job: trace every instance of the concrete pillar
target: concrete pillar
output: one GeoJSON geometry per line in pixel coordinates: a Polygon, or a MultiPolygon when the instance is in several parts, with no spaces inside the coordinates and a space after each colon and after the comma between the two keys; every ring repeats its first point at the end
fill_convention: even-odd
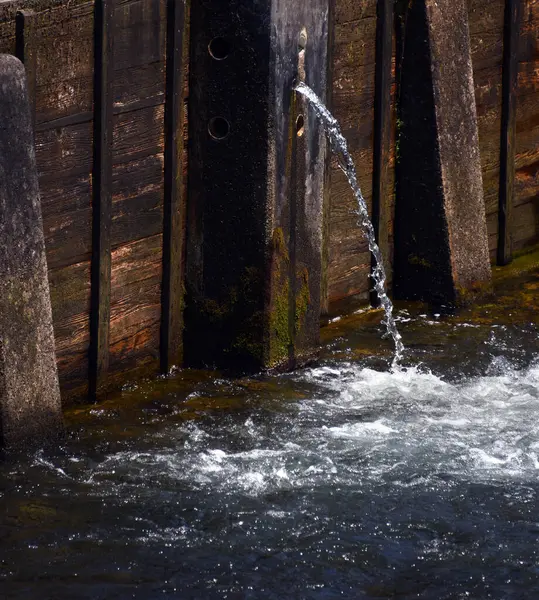
{"type": "Polygon", "coordinates": [[[400,112],[398,124],[398,192],[395,225],[395,295],[399,298],[424,300],[436,304],[449,304],[465,302],[489,285],[491,275],[482,180],[466,0],[418,0],[411,3],[406,18],[406,28],[400,78],[400,112]]]}
{"type": "Polygon", "coordinates": [[[206,0],[192,3],[189,124],[190,149],[187,242],[185,336],[185,358],[188,364],[211,364],[261,368],[295,364],[309,356],[318,345],[321,289],[323,190],[326,150],[324,134],[314,115],[292,90],[299,71],[320,96],[325,98],[327,75],[328,0],[206,0]]]}
{"type": "Polygon", "coordinates": [[[0,54],[0,242],[2,250],[0,254],[0,420],[2,445],[16,449],[29,445],[40,445],[49,438],[57,436],[62,428],[61,404],[55,355],[53,328],[43,230],[27,84],[23,65],[16,57],[0,54]]]}

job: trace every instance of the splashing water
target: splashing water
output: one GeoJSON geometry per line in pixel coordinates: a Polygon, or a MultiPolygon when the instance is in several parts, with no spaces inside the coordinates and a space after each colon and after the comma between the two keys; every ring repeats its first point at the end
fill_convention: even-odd
{"type": "Polygon", "coordinates": [[[381,252],[376,240],[374,228],[369,215],[367,205],[360,188],[354,163],[347,147],[347,143],[336,120],[313,90],[301,81],[294,89],[306,98],[310,103],[316,114],[323,124],[332,149],[338,160],[339,166],[345,174],[357,201],[359,221],[367,237],[369,249],[375,259],[375,264],[372,274],[375,290],[385,313],[385,325],[394,342],[395,348],[395,356],[393,362],[393,367],[397,366],[404,352],[404,346],[393,315],[393,305],[385,290],[386,275],[381,252]]]}

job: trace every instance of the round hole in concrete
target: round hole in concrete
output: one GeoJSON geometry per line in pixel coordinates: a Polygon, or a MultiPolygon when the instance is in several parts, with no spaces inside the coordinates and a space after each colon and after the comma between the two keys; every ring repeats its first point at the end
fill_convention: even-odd
{"type": "Polygon", "coordinates": [[[225,118],[221,117],[213,117],[209,123],[208,130],[212,138],[217,140],[221,140],[225,139],[228,135],[230,131],[230,124],[225,118]]]}
{"type": "Polygon", "coordinates": [[[296,132],[298,137],[299,137],[303,136],[305,129],[305,124],[303,115],[299,115],[296,120],[296,132]]]}
{"type": "Polygon", "coordinates": [[[229,42],[226,38],[222,37],[214,37],[210,42],[208,46],[208,50],[211,56],[216,60],[223,60],[227,58],[231,51],[231,46],[229,42]]]}

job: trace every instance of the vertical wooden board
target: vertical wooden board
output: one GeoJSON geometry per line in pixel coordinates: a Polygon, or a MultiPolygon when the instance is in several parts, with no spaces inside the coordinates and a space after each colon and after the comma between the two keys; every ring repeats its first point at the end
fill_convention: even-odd
{"type": "Polygon", "coordinates": [[[396,201],[396,179],[397,125],[397,71],[396,67],[397,61],[397,39],[395,34],[393,38],[392,55],[391,78],[391,115],[390,142],[388,172],[388,196],[387,200],[388,208],[388,224],[387,228],[388,240],[388,252],[387,261],[389,265],[389,269],[387,275],[387,286],[391,292],[393,278],[394,248],[395,213],[396,201]]]}
{"type": "Polygon", "coordinates": [[[91,175],[87,173],[68,173],[60,176],[56,179],[41,177],[42,190],[41,197],[48,264],[50,269],[57,269],[89,260],[91,255],[91,230],[92,214],[90,202],[92,191],[91,175]]]}
{"type": "MultiPolygon", "coordinates": [[[[389,245],[390,209],[390,199],[393,192],[393,183],[391,179],[390,168],[392,128],[394,124],[392,113],[393,106],[391,93],[393,71],[394,5],[393,0],[378,0],[377,5],[375,84],[374,111],[373,170],[372,209],[372,220],[378,245],[382,253],[386,274],[391,272],[389,245]]],[[[379,299],[374,291],[371,294],[371,305],[378,305],[379,299]]],[[[371,258],[373,269],[375,268],[374,262],[371,258]]]]}
{"type": "Polygon", "coordinates": [[[164,104],[157,105],[114,115],[113,146],[113,217],[111,242],[113,247],[162,232],[163,225],[164,163],[164,104]]]}
{"type": "Polygon", "coordinates": [[[495,261],[496,257],[500,162],[500,140],[501,122],[503,36],[505,0],[469,0],[468,4],[470,33],[476,102],[477,106],[479,135],[485,203],[489,236],[490,260],[495,261]]]}
{"type": "Polygon", "coordinates": [[[115,14],[114,78],[113,83],[114,105],[113,162],[113,203],[112,246],[115,248],[123,244],[162,232],[163,210],[164,118],[165,84],[165,55],[166,7],[165,0],[123,0],[116,3],[115,14]]]}
{"type": "Polygon", "coordinates": [[[89,314],[90,308],[90,262],[86,261],[60,269],[49,270],[49,277],[55,336],[56,351],[62,397],[64,405],[73,399],[85,396],[88,391],[89,314]]]}
{"type": "Polygon", "coordinates": [[[518,53],[519,64],[517,98],[515,161],[516,169],[514,191],[515,219],[514,232],[515,250],[520,251],[538,242],[539,216],[538,212],[539,200],[539,0],[523,0],[521,31],[520,35],[518,53]]]}
{"type": "Polygon", "coordinates": [[[135,240],[151,236],[162,232],[163,226],[163,156],[159,154],[145,157],[116,165],[113,170],[113,196],[111,234],[112,246],[114,248],[135,240]]]}
{"type": "Polygon", "coordinates": [[[36,131],[36,155],[39,173],[48,262],[50,268],[57,268],[88,259],[91,245],[91,230],[90,226],[91,196],[90,175],[92,159],[92,137],[91,126],[93,95],[93,1],[73,4],[57,5],[47,10],[32,13],[31,20],[26,18],[27,13],[19,13],[17,31],[18,52],[25,61],[31,60],[32,65],[26,65],[33,84],[36,131]]]}
{"type": "MultiPolygon", "coordinates": [[[[338,0],[335,4],[334,44],[332,65],[333,113],[340,123],[357,167],[359,182],[365,197],[370,205],[372,192],[374,97],[375,74],[376,0],[338,0]]],[[[357,300],[367,300],[369,287],[370,256],[365,239],[357,223],[355,200],[344,176],[333,160],[330,185],[329,261],[328,292],[331,312],[338,310],[342,302],[353,297],[357,300]]]]}
{"type": "Polygon", "coordinates": [[[166,6],[164,0],[128,0],[117,2],[115,12],[114,89],[113,180],[114,191],[113,203],[112,244],[115,248],[123,244],[162,232],[163,206],[165,59],[166,6]]]}
{"type": "Polygon", "coordinates": [[[47,255],[49,268],[57,268],[87,260],[91,251],[91,184],[93,133],[91,121],[79,124],[51,129],[38,126],[36,132],[36,156],[39,178],[47,255]]]}
{"type": "Polygon", "coordinates": [[[121,374],[125,380],[131,372],[137,370],[150,370],[157,371],[159,367],[159,343],[161,312],[162,246],[162,235],[158,235],[124,245],[114,250],[112,254],[112,280],[110,339],[110,372],[112,376],[121,374]]]}
{"type": "Polygon", "coordinates": [[[116,3],[115,20],[116,27],[115,36],[114,65],[115,72],[114,83],[114,105],[116,111],[131,110],[153,97],[154,101],[164,103],[165,95],[165,54],[166,32],[166,0],[127,0],[116,3]]]}
{"type": "Polygon", "coordinates": [[[115,18],[116,32],[114,56],[114,110],[113,155],[112,256],[110,354],[110,375],[120,381],[132,369],[154,368],[158,362],[161,307],[163,206],[164,186],[164,108],[165,96],[166,0],[121,0],[116,3],[115,18]]]}
{"type": "Polygon", "coordinates": [[[181,365],[183,361],[183,336],[184,322],[183,311],[185,300],[185,280],[186,220],[187,197],[185,193],[184,165],[181,161],[184,157],[184,127],[186,120],[184,96],[185,76],[189,59],[187,43],[189,13],[185,3],[181,0],[169,0],[167,6],[166,100],[165,111],[165,141],[163,245],[162,319],[160,347],[161,369],[162,373],[168,373],[172,367],[181,365]]]}
{"type": "Polygon", "coordinates": [[[515,170],[516,112],[518,77],[518,50],[522,12],[521,0],[506,0],[505,7],[504,38],[502,78],[502,118],[500,142],[500,173],[499,196],[499,222],[497,260],[498,265],[505,265],[511,263],[513,256],[513,238],[514,230],[513,215],[515,170]]]}
{"type": "Polygon", "coordinates": [[[114,7],[113,0],[96,0],[94,37],[95,49],[94,121],[93,167],[92,228],[91,307],[90,320],[89,390],[91,398],[95,399],[106,389],[109,366],[109,341],[111,290],[111,231],[112,209],[112,162],[113,120],[112,97],[114,30],[114,7]]]}
{"type": "Polygon", "coordinates": [[[87,120],[92,110],[93,98],[93,31],[94,25],[93,2],[87,2],[82,4],[73,6],[69,4],[58,6],[52,9],[37,13],[35,17],[34,48],[37,62],[36,99],[36,123],[41,124],[82,114],[87,114],[87,120]]]}
{"type": "Polygon", "coordinates": [[[513,242],[515,252],[520,252],[524,250],[528,247],[536,245],[539,241],[539,193],[532,200],[514,207],[513,218],[514,227],[513,234],[513,242]]]}

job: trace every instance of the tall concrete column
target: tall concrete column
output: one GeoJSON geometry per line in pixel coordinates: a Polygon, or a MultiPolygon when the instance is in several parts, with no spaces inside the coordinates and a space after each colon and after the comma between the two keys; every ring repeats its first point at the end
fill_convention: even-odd
{"type": "Polygon", "coordinates": [[[16,57],[0,54],[0,347],[0,420],[2,445],[17,449],[27,445],[39,446],[49,438],[57,436],[62,428],[61,405],[55,354],[53,328],[43,230],[35,157],[31,115],[24,67],[16,57]]]}
{"type": "Polygon", "coordinates": [[[191,364],[210,364],[260,368],[295,364],[310,355],[318,344],[321,288],[323,187],[326,151],[324,132],[311,112],[293,90],[294,81],[301,76],[323,99],[327,91],[328,0],[206,0],[192,3],[189,123],[189,192],[188,196],[185,337],[185,360],[191,364]]]}
{"type": "Polygon", "coordinates": [[[408,7],[400,77],[398,160],[398,191],[395,224],[395,295],[400,298],[425,300],[435,304],[450,304],[466,302],[474,295],[488,287],[491,277],[480,156],[466,0],[416,0],[408,7]]]}

